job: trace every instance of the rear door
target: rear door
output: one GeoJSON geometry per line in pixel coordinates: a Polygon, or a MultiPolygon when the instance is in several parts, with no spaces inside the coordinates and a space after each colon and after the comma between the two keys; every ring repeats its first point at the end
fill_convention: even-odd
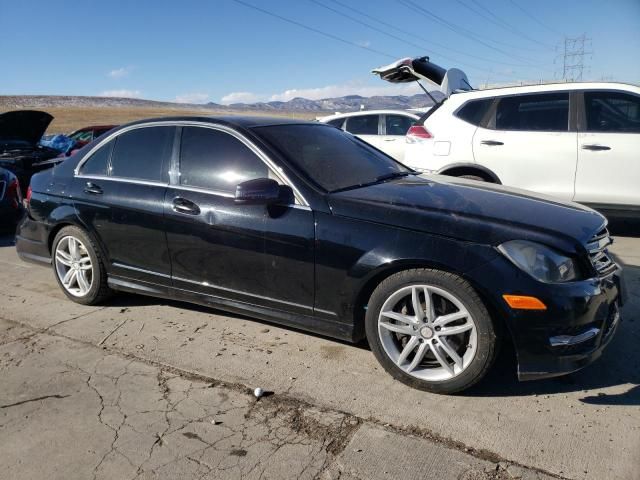
{"type": "Polygon", "coordinates": [[[384,151],[395,159],[401,162],[403,161],[406,147],[406,134],[409,129],[415,122],[414,118],[406,115],[394,114],[385,114],[382,121],[383,131],[382,139],[384,146],[384,151]]]}
{"type": "Polygon", "coordinates": [[[574,195],[574,185],[577,160],[577,132],[570,128],[570,94],[566,92],[547,92],[499,97],[495,103],[487,121],[477,129],[473,137],[473,153],[475,161],[493,171],[505,185],[513,186],[555,196],[570,201],[574,195]]]}
{"type": "Polygon", "coordinates": [[[584,91],[584,108],[581,112],[578,139],[578,166],[576,180],[575,200],[603,208],[621,206],[640,206],[640,95],[619,91],[584,91]]]}
{"type": "Polygon", "coordinates": [[[106,252],[110,265],[109,270],[111,274],[131,279],[170,286],[170,273],[171,269],[164,229],[164,215],[163,208],[165,192],[168,184],[175,130],[174,126],[139,126],[117,136],[92,153],[86,162],[82,164],[74,182],[74,202],[82,220],[89,229],[96,233],[106,252]]]}

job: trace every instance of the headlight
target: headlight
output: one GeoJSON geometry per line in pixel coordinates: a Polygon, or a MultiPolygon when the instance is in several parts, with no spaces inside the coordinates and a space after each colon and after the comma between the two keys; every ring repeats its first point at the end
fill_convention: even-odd
{"type": "Polygon", "coordinates": [[[534,242],[519,240],[515,240],[504,243],[498,247],[499,251],[503,254],[518,267],[538,280],[547,283],[566,282],[574,280],[578,277],[578,268],[573,259],[563,255],[548,247],[534,242]]]}

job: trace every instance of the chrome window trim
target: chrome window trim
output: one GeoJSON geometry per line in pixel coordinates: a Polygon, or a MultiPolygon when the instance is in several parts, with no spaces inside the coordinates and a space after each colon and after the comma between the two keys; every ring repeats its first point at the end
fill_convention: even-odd
{"type": "Polygon", "coordinates": [[[148,181],[139,179],[123,177],[116,177],[101,175],[84,175],[80,174],[75,176],[76,178],[85,179],[101,180],[112,181],[116,181],[133,184],[145,185],[149,186],[168,187],[169,185],[168,183],[148,181]]]}
{"type": "MultiPolygon", "coordinates": [[[[302,206],[310,207],[308,202],[284,172],[282,168],[275,164],[261,149],[248,139],[234,129],[220,124],[191,120],[168,121],[161,121],[147,122],[122,128],[102,139],[87,153],[74,169],[74,176],[84,178],[90,178],[81,174],[80,170],[85,163],[89,160],[98,149],[116,137],[124,133],[137,129],[158,126],[171,126],[178,127],[193,126],[197,127],[208,128],[229,134],[237,139],[250,149],[257,157],[261,159],[279,180],[283,184],[292,188],[296,201],[302,206]]],[[[129,183],[135,183],[168,186],[168,183],[149,182],[144,180],[129,179],[122,177],[100,176],[93,176],[97,178],[127,181],[129,183]]],[[[219,195],[223,192],[202,188],[179,185],[169,185],[173,188],[177,188],[215,194],[219,195]]],[[[228,192],[224,192],[224,196],[235,196],[228,192]]]]}

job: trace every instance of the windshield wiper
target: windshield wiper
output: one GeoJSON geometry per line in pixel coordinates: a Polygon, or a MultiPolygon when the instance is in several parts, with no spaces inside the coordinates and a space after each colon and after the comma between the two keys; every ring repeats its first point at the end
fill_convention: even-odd
{"type": "Polygon", "coordinates": [[[329,193],[336,193],[349,190],[360,188],[372,185],[386,181],[395,178],[403,177],[417,173],[413,171],[406,171],[404,172],[393,172],[376,177],[375,179],[371,181],[340,188],[332,191],[329,193]]]}

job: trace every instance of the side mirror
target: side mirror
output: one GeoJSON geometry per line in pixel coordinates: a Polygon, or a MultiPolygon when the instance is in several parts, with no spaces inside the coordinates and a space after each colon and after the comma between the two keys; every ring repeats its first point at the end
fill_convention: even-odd
{"type": "Polygon", "coordinates": [[[276,180],[265,178],[260,178],[243,182],[237,185],[235,195],[235,202],[241,204],[263,204],[267,205],[278,202],[280,198],[280,186],[276,180]]]}

